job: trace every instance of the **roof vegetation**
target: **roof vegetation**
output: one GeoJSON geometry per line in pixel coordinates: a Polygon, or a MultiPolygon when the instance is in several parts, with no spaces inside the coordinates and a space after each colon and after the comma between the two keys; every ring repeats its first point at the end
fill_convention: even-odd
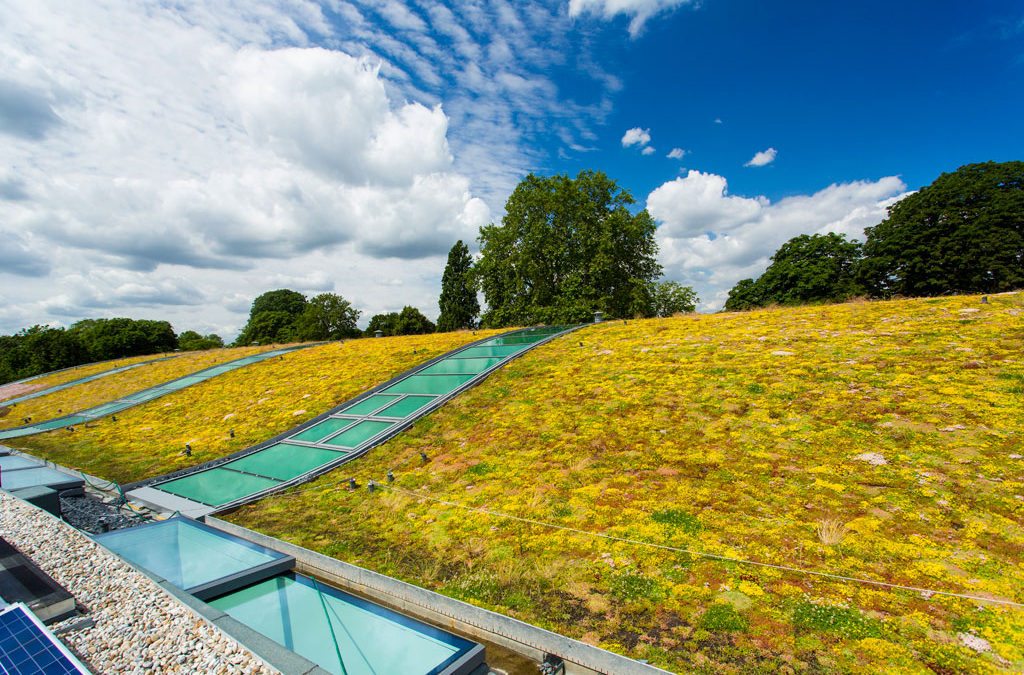
{"type": "Polygon", "coordinates": [[[975,672],[1024,668],[1024,609],[1024,538],[1024,357],[1024,293],[855,303],[608,323],[584,329],[532,351],[367,456],[314,482],[232,513],[234,522],[677,671],[814,670],[975,672]],[[348,491],[349,474],[362,484],[372,477],[383,489],[348,491]],[[807,573],[820,572],[863,580],[849,581],[807,573]],[[924,589],[908,591],[867,581],[924,589]]]}
{"type": "Polygon", "coordinates": [[[269,346],[211,350],[182,354],[174,358],[145,365],[13,405],[0,408],[0,429],[21,426],[28,417],[35,423],[69,414],[121,398],[130,394],[195,372],[222,363],[265,351],[273,348],[269,346]]]}
{"type": "MultiPolygon", "coordinates": [[[[78,428],[73,433],[59,430],[11,441],[12,445],[55,462],[125,484],[215,459],[271,438],[431,358],[499,331],[458,332],[336,342],[289,353],[280,357],[232,371],[129,410],[78,428]],[[187,442],[193,450],[190,457],[181,453],[187,442]]],[[[245,348],[202,353],[226,352],[240,356],[247,352],[245,348]]]]}

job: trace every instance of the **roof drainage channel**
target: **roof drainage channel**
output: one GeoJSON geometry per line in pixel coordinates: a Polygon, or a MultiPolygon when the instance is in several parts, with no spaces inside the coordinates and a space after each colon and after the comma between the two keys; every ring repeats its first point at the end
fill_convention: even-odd
{"type": "Polygon", "coordinates": [[[470,344],[425,363],[393,380],[383,384],[288,432],[217,463],[169,480],[158,480],[128,493],[129,497],[158,508],[180,511],[196,517],[227,510],[312,479],[358,457],[397,434],[453,397],[484,379],[492,372],[531,348],[579,327],[554,326],[518,330],[470,344]]]}
{"type": "Polygon", "coordinates": [[[120,367],[60,384],[17,397],[0,401],[0,407],[5,407],[40,397],[72,387],[136,368],[149,365],[177,357],[179,355],[172,355],[120,367]]]}
{"type": "Polygon", "coordinates": [[[224,373],[294,351],[316,345],[306,344],[281,348],[253,356],[249,356],[207,368],[159,385],[135,392],[116,400],[65,416],[32,424],[0,431],[0,440],[26,436],[83,423],[124,410],[184,388],[200,383],[224,373]]]}

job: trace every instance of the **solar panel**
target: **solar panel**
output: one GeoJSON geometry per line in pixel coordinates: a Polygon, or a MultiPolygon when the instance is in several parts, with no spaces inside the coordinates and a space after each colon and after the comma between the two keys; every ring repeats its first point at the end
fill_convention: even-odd
{"type": "Polygon", "coordinates": [[[17,603],[0,611],[0,673],[7,675],[66,675],[89,674],[88,670],[61,644],[23,604],[17,603]]]}

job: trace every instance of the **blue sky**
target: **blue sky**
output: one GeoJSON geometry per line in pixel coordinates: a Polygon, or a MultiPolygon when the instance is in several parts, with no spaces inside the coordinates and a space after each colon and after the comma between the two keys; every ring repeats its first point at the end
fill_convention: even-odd
{"type": "Polygon", "coordinates": [[[833,231],[860,238],[896,199],[967,162],[1020,159],[1024,153],[1024,6],[1012,2],[766,3],[731,0],[554,0],[530,3],[501,0],[280,0],[257,3],[217,0],[171,3],[119,0],[68,5],[49,0],[2,0],[0,9],[0,237],[0,333],[39,323],[65,324],[87,316],[169,318],[178,330],[214,331],[230,338],[241,328],[254,295],[277,287],[342,293],[368,316],[414,304],[433,317],[445,253],[457,238],[472,242],[480,225],[501,219],[504,201],[522,175],[598,169],[617,179],[655,219],[665,276],[696,287],[705,311],[718,310],[735,281],[760,274],[779,245],[796,234],[833,231]]]}
{"type": "Polygon", "coordinates": [[[1024,109],[1024,6],[1008,2],[881,2],[835,3],[805,2],[766,3],[731,1],[705,2],[697,9],[680,8],[663,19],[651,19],[637,40],[619,42],[612,33],[603,35],[624,85],[598,153],[555,165],[557,170],[573,171],[592,162],[620,175],[637,194],[647,194],[675,168],[663,155],[673,146],[691,150],[682,164],[728,176],[733,192],[779,197],[814,191],[832,183],[900,174],[912,189],[930,183],[938,173],[974,161],[1020,159],[1024,145],[1020,111],[1024,109]],[[620,151],[614,131],[631,126],[649,127],[659,152],[648,159],[620,151]],[[769,170],[740,170],[742,163],[764,147],[776,147],[780,154],[769,170]]]}

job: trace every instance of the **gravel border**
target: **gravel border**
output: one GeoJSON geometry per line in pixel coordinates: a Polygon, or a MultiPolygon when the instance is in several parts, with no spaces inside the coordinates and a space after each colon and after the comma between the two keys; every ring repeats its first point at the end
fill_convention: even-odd
{"type": "Polygon", "coordinates": [[[0,534],[73,595],[85,614],[95,624],[90,626],[79,616],[50,626],[51,630],[69,629],[59,638],[96,673],[170,673],[267,674],[279,672],[162,589],[153,581],[73,528],[47,513],[8,494],[0,492],[0,534]],[[76,630],[77,623],[87,626],[76,630]]]}

